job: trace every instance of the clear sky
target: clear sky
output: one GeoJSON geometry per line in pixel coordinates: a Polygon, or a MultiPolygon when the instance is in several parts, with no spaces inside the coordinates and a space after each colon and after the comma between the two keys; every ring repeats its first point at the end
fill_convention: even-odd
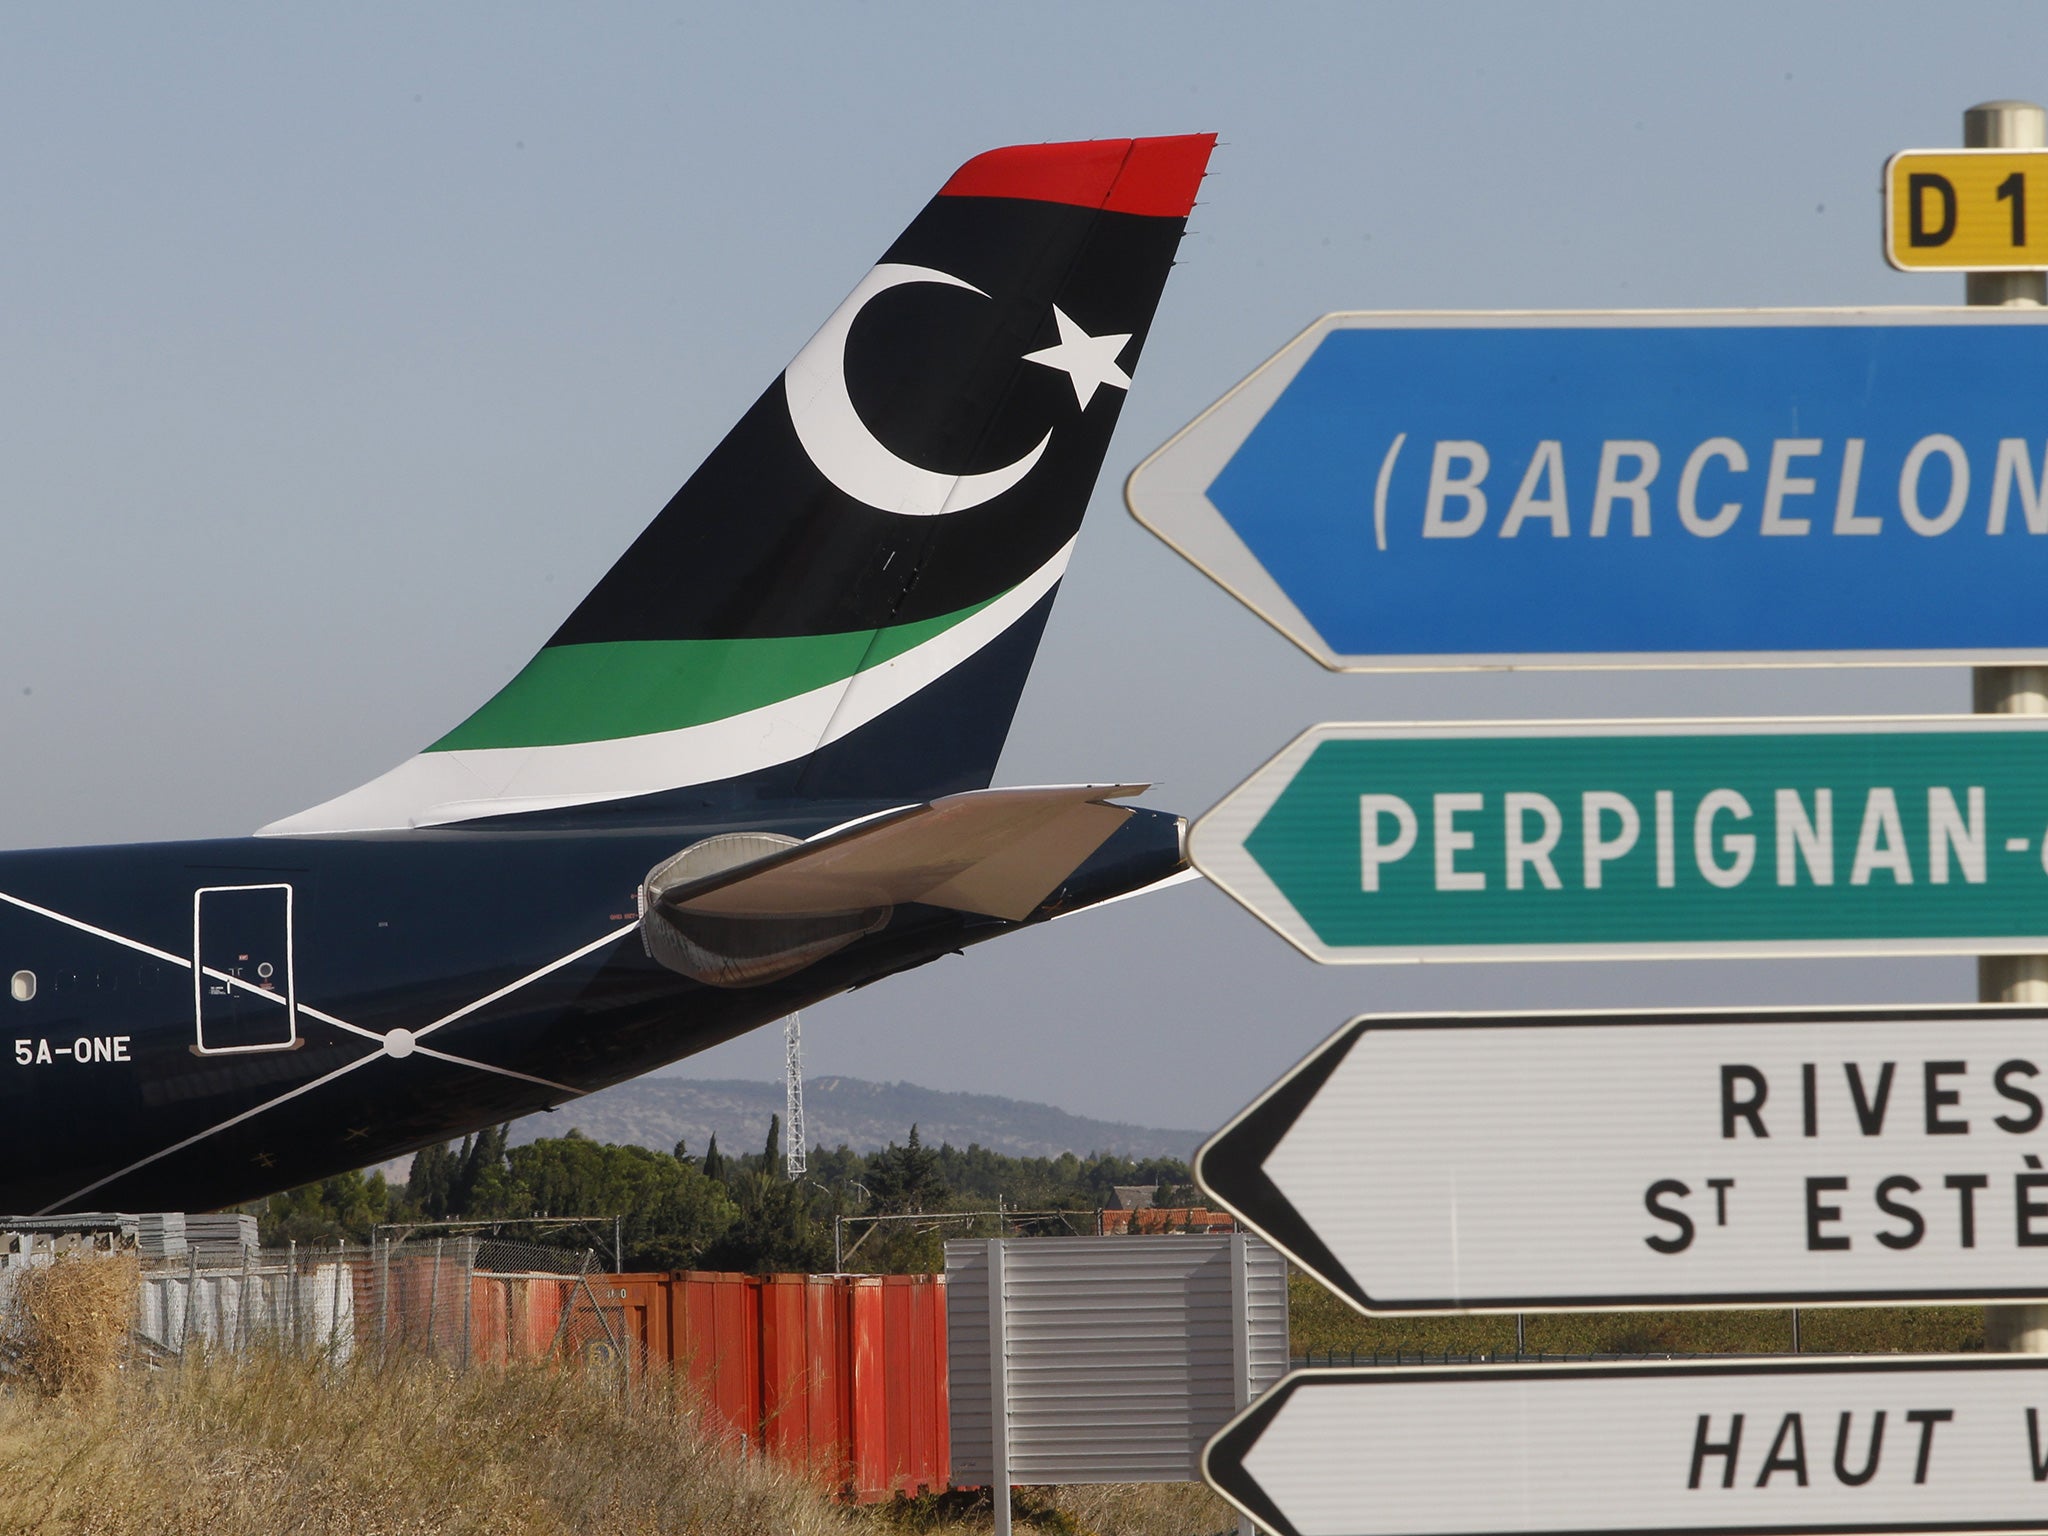
{"type": "MultiPolygon", "coordinates": [[[[1206,131],[1223,136],[1006,753],[999,782],[1157,781],[1148,803],[1199,813],[1305,725],[1325,719],[1909,712],[1967,709],[1960,670],[1363,679],[1328,675],[1130,521],[1119,496],[1129,469],[1320,312],[1339,309],[1959,303],[1960,278],[1892,274],[1879,255],[1879,167],[1898,148],[1959,143],[1961,109],[1986,97],[2048,98],[2048,9],[2032,4],[875,4],[4,8],[0,30],[0,843],[17,846],[238,834],[368,779],[442,733],[517,670],[958,162],[1007,142],[1206,131]]],[[[812,1070],[1043,1099],[1086,1114],[1195,1128],[1219,1123],[1348,1016],[1363,1009],[1956,999],[1974,995],[1968,961],[1315,968],[1213,889],[1185,887],[991,945],[812,1011],[805,1027],[812,1070]]],[[[707,1076],[776,1076],[780,1042],[762,1033],[684,1065],[707,1076]]]]}

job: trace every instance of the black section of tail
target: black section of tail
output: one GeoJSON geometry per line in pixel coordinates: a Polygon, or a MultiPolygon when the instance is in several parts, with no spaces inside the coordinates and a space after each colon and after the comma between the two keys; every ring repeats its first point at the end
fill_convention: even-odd
{"type": "Polygon", "coordinates": [[[1126,374],[1134,368],[1185,221],[1010,198],[940,196],[888,251],[885,261],[945,274],[982,291],[934,281],[905,281],[873,296],[850,326],[843,353],[846,394],[878,449],[922,470],[969,476],[1013,464],[1046,439],[1043,455],[1011,490],[964,511],[910,517],[863,502],[822,471],[800,440],[782,379],[771,386],[557,632],[551,643],[808,635],[869,630],[944,615],[987,600],[1029,576],[1072,539],[1094,485],[1125,391],[1112,383],[1096,388],[1083,408],[1072,376],[1026,355],[1055,348],[1063,339],[1055,308],[1092,337],[1129,334],[1115,360],[1126,374]]]}
{"type": "Polygon", "coordinates": [[[1058,591],[1055,587],[986,646],[893,709],[842,738],[822,746],[803,761],[796,789],[799,797],[816,799],[909,798],[921,800],[989,786],[1058,591]]]}
{"type": "MultiPolygon", "coordinates": [[[[1111,192],[1074,202],[1058,184],[1062,153],[1102,146],[1047,146],[1027,152],[1052,169],[1051,191],[1020,196],[941,194],[922,212],[783,378],[778,378],[557,632],[549,646],[664,640],[743,640],[866,633],[871,658],[895,653],[907,624],[938,628],[1035,578],[1043,587],[1075,537],[1185,224],[1184,216],[1118,210],[1111,192]],[[950,501],[919,492],[965,481],[950,501]]],[[[962,688],[949,675],[798,763],[765,771],[742,799],[786,789],[805,797],[935,794],[989,783],[1050,605],[1050,591],[1004,634],[960,665],[962,688]]]]}

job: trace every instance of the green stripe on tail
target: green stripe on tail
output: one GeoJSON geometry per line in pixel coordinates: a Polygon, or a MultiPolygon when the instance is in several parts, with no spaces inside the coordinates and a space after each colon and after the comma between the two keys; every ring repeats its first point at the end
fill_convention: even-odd
{"type": "Polygon", "coordinates": [[[498,694],[427,751],[447,751],[558,745],[625,738],[685,728],[727,718],[836,683],[895,658],[986,608],[993,598],[952,613],[890,628],[812,636],[585,643],[546,647],[498,694]]]}

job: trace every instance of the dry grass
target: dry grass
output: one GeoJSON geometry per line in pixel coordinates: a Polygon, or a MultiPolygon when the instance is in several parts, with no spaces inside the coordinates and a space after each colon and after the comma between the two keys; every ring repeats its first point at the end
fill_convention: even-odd
{"type": "Polygon", "coordinates": [[[138,1284],[137,1263],[132,1256],[80,1255],[63,1257],[48,1266],[16,1271],[10,1290],[8,1335],[0,1345],[0,1378],[21,1383],[45,1399],[94,1396],[110,1381],[125,1355],[138,1284]]]}
{"type": "MultiPolygon", "coordinates": [[[[0,1344],[0,1536],[342,1536],[657,1536],[824,1536],[828,1533],[931,1531],[966,1536],[991,1527],[986,1501],[964,1493],[854,1510],[759,1454],[748,1455],[652,1389],[623,1399],[602,1380],[541,1365],[460,1375],[424,1358],[338,1369],[318,1361],[272,1354],[190,1359],[168,1370],[123,1363],[137,1284],[133,1258],[73,1258],[17,1276],[10,1299],[11,1332],[0,1344]]],[[[1118,1485],[1018,1491],[1019,1528],[1073,1536],[1189,1536],[1232,1529],[1229,1511],[1200,1485],[1118,1485]]]]}
{"type": "MultiPolygon", "coordinates": [[[[458,1536],[615,1536],[823,1536],[827,1533],[974,1535],[992,1526],[985,1496],[957,1493],[855,1510],[792,1473],[704,1431],[657,1393],[624,1401],[599,1380],[542,1366],[458,1375],[425,1359],[339,1370],[289,1357],[194,1359],[165,1372],[119,1367],[136,1285],[133,1260],[71,1259],[16,1279],[10,1314],[19,1321],[0,1353],[0,1535],[97,1536],[458,1536]]],[[[1018,1489],[1017,1529],[1047,1536],[1209,1536],[1234,1530],[1233,1512],[1198,1483],[1018,1489]]],[[[1784,1349],[1785,1313],[1531,1317],[1530,1349],[1784,1349]]],[[[1293,1297],[1298,1346],[1511,1350],[1512,1318],[1363,1320],[1298,1276],[1293,1297]]],[[[1982,1324],[1976,1313],[1954,1309],[1806,1313],[1807,1348],[1955,1347],[1982,1324]]]]}
{"type": "Polygon", "coordinates": [[[661,1402],[628,1402],[581,1375],[538,1368],[457,1376],[424,1360],[330,1373],[304,1361],[262,1357],[197,1361],[163,1372],[130,1371],[108,1392],[56,1402],[0,1399],[0,1533],[60,1536],[274,1536],[285,1531],[316,1536],[436,1536],[488,1532],[495,1536],[636,1536],[685,1531],[700,1536],[808,1535],[856,1529],[861,1519],[761,1457],[742,1458],[661,1402]]]}
{"type": "Polygon", "coordinates": [[[1236,1532],[1237,1512],[1202,1483],[1083,1485],[1031,1490],[1068,1521],[1076,1536],[1216,1536],[1236,1532]]]}
{"type": "MultiPolygon", "coordinates": [[[[1013,1530],[1038,1536],[1235,1536],[1237,1513],[1201,1483],[1138,1483],[1016,1488],[1012,1501],[1013,1530]]],[[[978,1536],[993,1529],[992,1507],[986,1490],[961,1490],[873,1507],[872,1514],[900,1536],[978,1536]]]]}
{"type": "MultiPolygon", "coordinates": [[[[538,1366],[458,1375],[425,1359],[333,1371],[304,1360],[262,1355],[194,1360],[163,1372],[130,1367],[101,1392],[47,1399],[28,1391],[0,1397],[0,1536],[484,1536],[658,1536],[811,1536],[915,1530],[965,1536],[991,1528],[987,1512],[966,1495],[854,1509],[758,1455],[744,1456],[654,1395],[625,1400],[593,1378],[538,1366]]],[[[1230,1512],[1201,1485],[1115,1485],[1018,1491],[1018,1529],[1070,1536],[1196,1536],[1235,1529],[1230,1512]]]]}

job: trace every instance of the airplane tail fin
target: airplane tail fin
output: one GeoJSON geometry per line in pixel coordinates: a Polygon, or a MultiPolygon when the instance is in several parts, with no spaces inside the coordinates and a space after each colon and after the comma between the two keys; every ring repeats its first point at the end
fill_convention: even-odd
{"type": "Polygon", "coordinates": [[[543,648],[503,690],[427,750],[360,788],[262,830],[272,833],[340,832],[448,824],[541,812],[737,810],[759,802],[880,797],[920,802],[988,785],[1215,138],[1204,135],[1013,147],[977,156],[953,176],[543,648]]]}

